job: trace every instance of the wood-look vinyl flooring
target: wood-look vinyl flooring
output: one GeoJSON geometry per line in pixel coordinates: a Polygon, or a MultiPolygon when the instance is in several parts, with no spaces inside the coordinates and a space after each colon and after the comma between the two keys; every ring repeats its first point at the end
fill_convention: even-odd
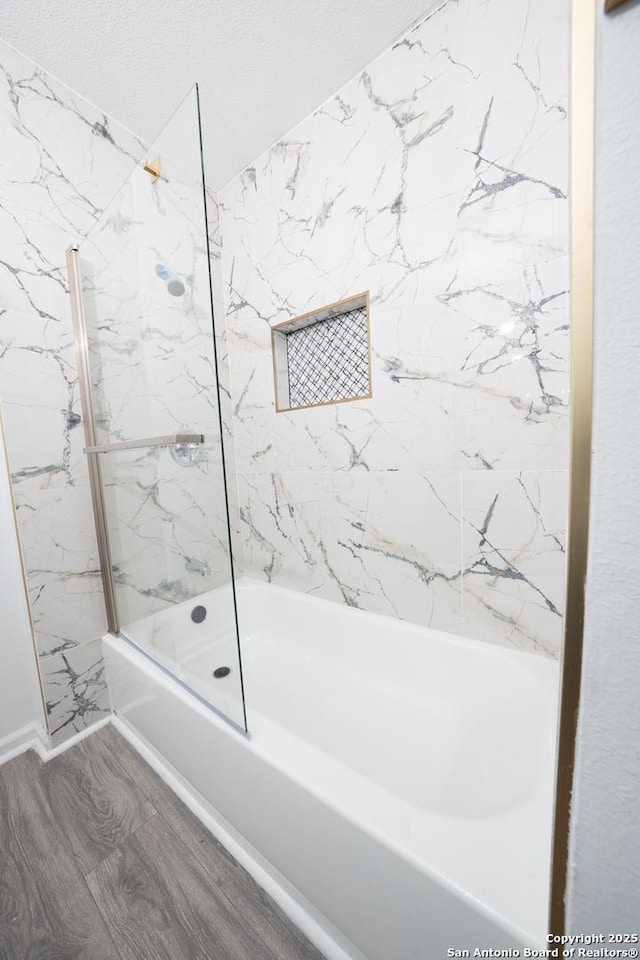
{"type": "Polygon", "coordinates": [[[0,960],[323,960],[319,952],[110,724],[45,765],[32,750],[0,766],[0,960]]]}

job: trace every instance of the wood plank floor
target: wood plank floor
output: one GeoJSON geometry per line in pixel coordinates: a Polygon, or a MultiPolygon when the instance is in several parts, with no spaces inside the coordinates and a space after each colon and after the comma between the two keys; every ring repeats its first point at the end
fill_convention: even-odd
{"type": "Polygon", "coordinates": [[[32,751],[0,766],[0,960],[322,960],[321,955],[263,891],[118,733],[109,725],[45,765],[32,751]]]}

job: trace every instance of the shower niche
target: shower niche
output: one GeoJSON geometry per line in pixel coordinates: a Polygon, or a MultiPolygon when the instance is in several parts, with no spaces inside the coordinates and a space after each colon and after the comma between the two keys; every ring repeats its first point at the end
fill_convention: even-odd
{"type": "Polygon", "coordinates": [[[276,411],[280,412],[370,398],[372,394],[371,369],[369,292],[365,291],[276,325],[271,329],[276,411]]]}

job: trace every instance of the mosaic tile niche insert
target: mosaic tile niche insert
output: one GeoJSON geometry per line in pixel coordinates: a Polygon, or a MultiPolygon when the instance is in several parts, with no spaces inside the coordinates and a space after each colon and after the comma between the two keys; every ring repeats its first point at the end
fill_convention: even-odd
{"type": "Polygon", "coordinates": [[[360,399],[371,398],[369,315],[369,293],[359,294],[272,327],[272,343],[276,400],[276,410],[282,411],[360,399]]]}

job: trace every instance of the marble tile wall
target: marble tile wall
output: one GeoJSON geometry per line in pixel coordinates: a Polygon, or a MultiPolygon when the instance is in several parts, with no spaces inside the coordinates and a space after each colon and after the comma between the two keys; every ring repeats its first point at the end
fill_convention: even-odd
{"type": "Polygon", "coordinates": [[[446,0],[363,72],[219,192],[243,567],[248,573],[336,601],[472,637],[557,657],[562,637],[568,450],[569,355],[568,270],[568,140],[567,107],[569,42],[568,0],[446,0]],[[367,288],[371,292],[373,399],[275,414],[269,327],[367,288]]]}
{"type": "Polygon", "coordinates": [[[219,203],[213,192],[207,190],[207,202],[211,272],[213,297],[214,330],[216,353],[216,369],[219,392],[220,416],[222,431],[229,527],[231,535],[232,566],[236,578],[243,574],[243,556],[240,525],[234,427],[234,400],[232,394],[229,351],[229,341],[226,320],[226,303],[224,293],[224,277],[222,259],[222,240],[219,203]]]}
{"type": "Polygon", "coordinates": [[[64,251],[91,229],[112,197],[130,173],[144,148],[135,137],[4,43],[0,42],[0,335],[0,389],[10,465],[40,667],[45,692],[48,728],[54,744],[79,731],[108,712],[108,698],[99,639],[106,627],[85,457],[64,251]]]}

